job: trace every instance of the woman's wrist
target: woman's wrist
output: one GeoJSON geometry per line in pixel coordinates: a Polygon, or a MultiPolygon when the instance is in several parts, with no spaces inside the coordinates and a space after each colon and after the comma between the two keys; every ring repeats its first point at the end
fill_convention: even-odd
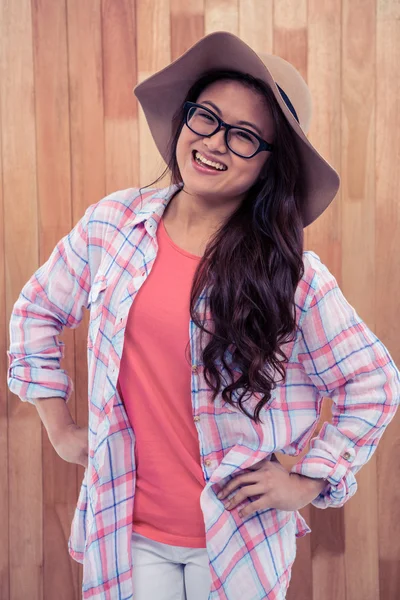
{"type": "Polygon", "coordinates": [[[298,484],[300,489],[303,505],[304,506],[308,504],[314,500],[325,488],[328,483],[326,479],[316,478],[311,478],[300,474],[294,473],[290,473],[290,476],[296,478],[298,484]]]}

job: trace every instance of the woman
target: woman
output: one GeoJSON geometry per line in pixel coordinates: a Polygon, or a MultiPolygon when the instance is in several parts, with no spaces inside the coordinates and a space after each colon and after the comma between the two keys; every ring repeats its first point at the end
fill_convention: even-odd
{"type": "Polygon", "coordinates": [[[115,192],[92,206],[22,290],[11,319],[9,387],[25,401],[35,402],[59,456],[86,467],[69,540],[70,556],[84,564],[83,598],[222,600],[284,600],[296,551],[296,538],[311,531],[297,510],[311,502],[317,507],[342,506],[356,491],[355,473],[368,461],[396,410],[400,395],[400,376],[388,352],[345,299],[331,273],[313,252],[303,252],[303,230],[329,206],[339,188],[339,176],[306,139],[312,106],[307,86],[295,68],[278,57],[266,55],[262,59],[236,36],[221,31],[204,37],[180,58],[135,88],[158,148],[171,174],[171,186],[144,192],[136,188],[115,192]],[[65,405],[72,391],[71,379],[58,365],[63,350],[56,338],[63,326],[77,327],[89,305],[88,364],[89,386],[89,437],[73,423],[65,405]],[[333,399],[333,419],[313,438],[324,395],[333,399]],[[309,452],[287,473],[273,453],[299,454],[311,440],[309,452]],[[50,418],[44,398],[58,403],[57,427],[50,418]]]}

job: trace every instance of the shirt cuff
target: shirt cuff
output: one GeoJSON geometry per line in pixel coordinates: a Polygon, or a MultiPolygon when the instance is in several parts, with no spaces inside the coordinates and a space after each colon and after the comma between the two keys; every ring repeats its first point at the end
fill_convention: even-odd
{"type": "Polygon", "coordinates": [[[62,397],[67,403],[73,391],[73,381],[66,371],[61,369],[50,369],[25,366],[16,366],[8,369],[8,386],[11,392],[17,395],[23,401],[34,404],[34,399],[41,398],[62,397]]]}
{"type": "Polygon", "coordinates": [[[297,464],[292,467],[291,472],[312,478],[326,479],[326,485],[322,492],[310,503],[318,508],[341,507],[349,499],[354,495],[357,489],[357,483],[351,467],[356,455],[354,447],[348,447],[336,458],[327,451],[321,448],[312,448],[297,464]]]}

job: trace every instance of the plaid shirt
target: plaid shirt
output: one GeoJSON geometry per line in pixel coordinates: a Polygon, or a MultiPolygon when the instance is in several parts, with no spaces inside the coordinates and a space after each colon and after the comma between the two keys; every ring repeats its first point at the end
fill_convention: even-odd
{"type": "MultiPolygon", "coordinates": [[[[328,481],[324,491],[312,502],[316,507],[340,507],[357,491],[355,473],[371,458],[383,433],[395,413],[400,397],[400,376],[385,346],[377,339],[345,299],[334,277],[313,252],[304,252],[305,273],[298,286],[295,299],[299,330],[295,340],[284,347],[289,359],[285,383],[278,384],[268,405],[261,412],[262,423],[257,424],[236,408],[222,402],[220,394],[213,404],[203,376],[199,331],[188,315],[192,367],[191,400],[199,438],[201,462],[206,482],[199,499],[204,518],[212,584],[209,600],[284,600],[296,551],[296,538],[311,531],[298,511],[264,509],[241,519],[237,511],[251,501],[247,499],[229,512],[215,495],[234,476],[275,452],[298,455],[311,440],[309,452],[292,468],[294,472],[328,481]],[[333,399],[333,419],[313,438],[324,396],[333,399]]],[[[138,187],[116,192],[91,205],[69,234],[59,241],[48,259],[23,287],[11,314],[8,388],[24,401],[59,396],[68,401],[74,386],[67,372],[60,368],[60,360],[64,355],[64,344],[57,338],[63,327],[76,328],[82,320],[83,308],[91,309],[87,343],[89,412],[89,462],[81,486],[68,543],[70,555],[83,564],[83,599],[126,600],[133,599],[131,537],[136,475],[135,456],[135,436],[116,386],[128,313],[137,293],[149,274],[157,254],[156,231],[163,211],[179,185],[145,191],[141,199],[138,187]]],[[[197,301],[204,317],[208,320],[204,292],[197,301]]],[[[254,393],[246,405],[251,411],[261,397],[254,393]]]]}

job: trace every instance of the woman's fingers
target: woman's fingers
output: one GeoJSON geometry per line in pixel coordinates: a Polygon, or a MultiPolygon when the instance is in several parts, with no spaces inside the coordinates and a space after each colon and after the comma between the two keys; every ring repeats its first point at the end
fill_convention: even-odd
{"type": "Polygon", "coordinates": [[[230,510],[234,508],[239,504],[246,498],[257,497],[253,499],[257,499],[263,492],[261,485],[257,484],[258,485],[247,485],[243,487],[233,496],[228,500],[223,500],[223,503],[226,508],[230,510]]]}

